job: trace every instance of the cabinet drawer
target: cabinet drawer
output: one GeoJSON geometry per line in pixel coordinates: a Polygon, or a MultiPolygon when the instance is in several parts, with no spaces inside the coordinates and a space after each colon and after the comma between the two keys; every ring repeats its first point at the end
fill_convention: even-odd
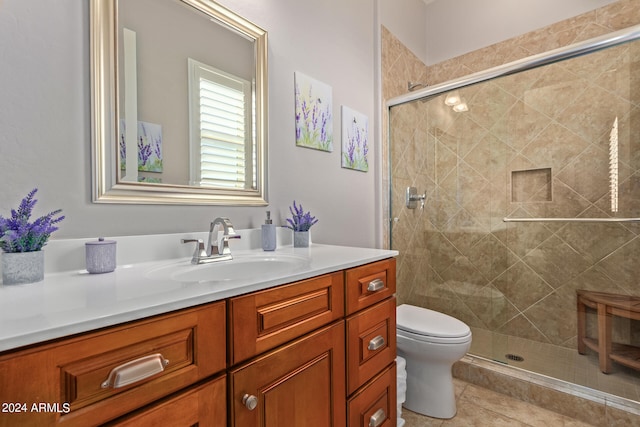
{"type": "Polygon", "coordinates": [[[396,290],[396,258],[392,258],[350,269],[346,271],[346,308],[347,316],[383,300],[393,295],[396,290]]]}
{"type": "Polygon", "coordinates": [[[355,394],[352,397],[348,402],[347,414],[349,427],[391,427],[396,425],[397,415],[397,392],[396,365],[394,363],[355,394]]]}
{"type": "Polygon", "coordinates": [[[344,316],[344,288],[343,273],[339,272],[230,299],[229,308],[230,361],[232,365],[252,357],[291,340],[340,318],[344,316]]]}
{"type": "Polygon", "coordinates": [[[395,298],[390,298],[380,303],[367,309],[347,319],[347,384],[348,394],[352,393],[391,363],[396,358],[396,343],[395,298]]]}
{"type": "Polygon", "coordinates": [[[226,315],[224,301],[201,307],[168,314],[99,331],[29,349],[0,357],[0,389],[4,395],[29,404],[42,402],[60,406],[61,410],[26,414],[23,419],[0,418],[0,426],[19,425],[52,425],[59,422],[70,426],[99,424],[119,417],[225,369],[226,365],[225,327],[226,315]],[[103,384],[110,378],[109,385],[103,384]]]}
{"type": "Polygon", "coordinates": [[[195,426],[204,427],[217,427],[226,425],[226,375],[178,394],[158,403],[108,424],[111,427],[143,427],[162,426],[185,427],[195,426]]]}
{"type": "Polygon", "coordinates": [[[299,427],[345,427],[346,419],[345,390],[344,380],[345,360],[344,348],[345,344],[344,320],[311,333],[300,339],[271,351],[229,372],[229,389],[230,427],[294,426],[299,427]]]}

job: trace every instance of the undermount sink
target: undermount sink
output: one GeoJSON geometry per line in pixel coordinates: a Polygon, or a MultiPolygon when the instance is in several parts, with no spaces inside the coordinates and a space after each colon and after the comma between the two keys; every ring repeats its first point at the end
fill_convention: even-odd
{"type": "Polygon", "coordinates": [[[169,264],[153,268],[145,273],[148,278],[160,280],[170,280],[187,283],[233,281],[237,281],[255,278],[279,277],[283,275],[292,274],[304,268],[309,262],[308,258],[299,256],[278,254],[262,254],[258,255],[235,255],[232,260],[219,261],[207,264],[193,265],[187,261],[173,262],[169,264]]]}

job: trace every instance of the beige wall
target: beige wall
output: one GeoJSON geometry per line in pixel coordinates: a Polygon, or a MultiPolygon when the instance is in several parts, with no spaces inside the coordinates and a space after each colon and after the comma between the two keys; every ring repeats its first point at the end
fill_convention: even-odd
{"type": "Polygon", "coordinates": [[[618,0],[481,0],[454,0],[452,1],[434,1],[426,6],[426,65],[432,65],[504,41],[606,6],[618,0]]]}
{"type": "MultiPolygon", "coordinates": [[[[640,216],[638,185],[640,176],[635,134],[640,130],[637,101],[638,47],[624,46],[462,90],[469,104],[469,113],[454,113],[442,103],[443,98],[403,105],[392,112],[392,150],[393,216],[399,218],[393,227],[393,248],[399,250],[398,300],[439,310],[458,317],[475,328],[571,348],[575,347],[575,291],[582,288],[640,296],[638,254],[640,250],[640,228],[631,224],[526,223],[506,226],[502,217],[571,217],[640,216]],[[609,134],[616,115],[619,120],[620,212],[610,214],[609,175],[609,134]],[[427,193],[426,209],[402,210],[405,186],[412,185],[427,193]]],[[[383,97],[387,99],[405,93],[407,80],[438,83],[640,23],[640,7],[635,0],[622,0],[608,6],[427,68],[388,31],[382,30],[383,97]]],[[[616,327],[618,339],[637,342],[638,337],[632,337],[629,323],[620,322],[616,327]]]]}

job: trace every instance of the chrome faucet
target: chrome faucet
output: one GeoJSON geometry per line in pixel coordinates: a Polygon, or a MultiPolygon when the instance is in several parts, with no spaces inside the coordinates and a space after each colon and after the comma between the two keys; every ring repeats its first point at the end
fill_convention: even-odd
{"type": "Polygon", "coordinates": [[[236,234],[229,218],[223,217],[217,217],[210,225],[207,249],[207,253],[209,256],[218,255],[232,255],[228,244],[229,239],[238,239],[242,236],[236,234]],[[223,228],[223,232],[222,237],[218,238],[219,229],[215,228],[220,224],[223,228]],[[214,237],[217,241],[214,247],[214,237]]]}
{"type": "Polygon", "coordinates": [[[192,264],[200,264],[226,260],[232,260],[232,255],[228,243],[230,239],[238,239],[242,237],[236,233],[230,220],[225,217],[218,217],[211,223],[208,238],[208,242],[205,249],[204,242],[200,239],[181,239],[181,243],[188,243],[192,242],[196,243],[196,248],[191,261],[192,264]],[[223,231],[222,236],[218,237],[220,229],[219,226],[221,226],[223,231]]]}

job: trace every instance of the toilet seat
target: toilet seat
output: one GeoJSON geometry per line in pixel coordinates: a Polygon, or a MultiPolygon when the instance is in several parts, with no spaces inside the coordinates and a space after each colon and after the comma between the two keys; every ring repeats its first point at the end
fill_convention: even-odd
{"type": "Polygon", "coordinates": [[[471,340],[471,330],[465,323],[449,315],[424,308],[404,304],[397,307],[396,312],[396,324],[398,336],[399,335],[419,341],[447,344],[463,343],[471,340]]]}

